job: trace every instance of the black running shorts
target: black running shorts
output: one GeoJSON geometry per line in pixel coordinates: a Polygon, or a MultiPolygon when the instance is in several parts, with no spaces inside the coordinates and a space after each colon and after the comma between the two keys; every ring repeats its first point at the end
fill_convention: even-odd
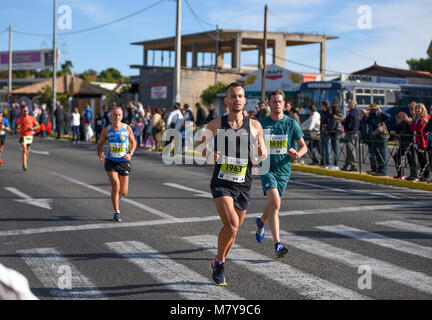
{"type": "Polygon", "coordinates": [[[228,196],[233,198],[235,207],[239,210],[247,210],[250,199],[250,193],[248,192],[242,192],[229,189],[221,187],[214,187],[210,189],[213,197],[213,199],[219,198],[223,196],[228,196]]]}
{"type": "Polygon", "coordinates": [[[1,135],[0,138],[0,145],[5,145],[6,137],[6,135],[1,135]]]}
{"type": "Polygon", "coordinates": [[[119,175],[124,176],[130,176],[131,166],[129,161],[126,161],[118,162],[107,159],[106,159],[104,163],[104,167],[107,172],[117,172],[119,175]]]}

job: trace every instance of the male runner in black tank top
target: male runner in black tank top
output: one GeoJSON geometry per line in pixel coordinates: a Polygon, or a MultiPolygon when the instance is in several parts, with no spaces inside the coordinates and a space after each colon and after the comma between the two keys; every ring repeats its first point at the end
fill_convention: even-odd
{"type": "MultiPolygon", "coordinates": [[[[225,286],[224,267],[225,259],[234,243],[238,230],[244,219],[250,198],[249,193],[252,182],[251,171],[252,165],[251,148],[257,148],[256,153],[260,159],[266,159],[267,151],[264,144],[262,128],[259,122],[248,117],[244,117],[242,113],[246,100],[242,83],[232,83],[227,88],[224,101],[229,111],[226,116],[212,120],[206,128],[212,132],[213,137],[222,138],[221,131],[231,129],[239,135],[247,134],[247,139],[236,138],[236,146],[225,146],[225,150],[218,150],[218,144],[216,139],[215,151],[208,156],[215,163],[215,167],[211,183],[211,189],[214,200],[215,206],[222,221],[223,225],[218,237],[218,250],[216,258],[211,265],[212,269],[212,279],[216,285],[225,286]],[[254,138],[255,143],[249,144],[251,134],[254,138]],[[247,146],[243,145],[247,140],[247,146]]],[[[199,144],[211,142],[204,137],[199,144]]],[[[205,148],[202,154],[206,156],[205,148]]]]}

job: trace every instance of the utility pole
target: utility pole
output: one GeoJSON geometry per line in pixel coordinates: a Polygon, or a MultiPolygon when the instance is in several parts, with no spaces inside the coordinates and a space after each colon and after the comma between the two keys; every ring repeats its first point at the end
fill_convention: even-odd
{"type": "Polygon", "coordinates": [[[9,107],[11,106],[12,100],[12,66],[13,62],[12,55],[12,27],[10,24],[9,29],[9,47],[8,66],[8,99],[9,107]]]}
{"type": "Polygon", "coordinates": [[[262,79],[262,83],[261,90],[262,91],[261,98],[261,99],[264,103],[266,99],[266,61],[267,41],[267,21],[268,7],[269,6],[265,5],[264,22],[264,28],[263,53],[262,51],[263,59],[262,79]]]}
{"type": "Polygon", "coordinates": [[[219,46],[219,29],[217,24],[216,27],[216,39],[215,56],[215,86],[217,83],[217,78],[218,68],[218,64],[219,46]]]}
{"type": "Polygon", "coordinates": [[[181,0],[177,0],[177,8],[176,29],[175,52],[175,61],[174,84],[174,91],[173,100],[174,98],[173,104],[177,103],[175,102],[180,102],[181,97],[180,94],[180,90],[181,62],[181,0]]]}
{"type": "Polygon", "coordinates": [[[52,112],[55,111],[56,107],[56,70],[57,66],[56,45],[56,5],[57,1],[55,0],[54,0],[53,25],[53,74],[52,91],[53,95],[52,106],[52,112]]]}

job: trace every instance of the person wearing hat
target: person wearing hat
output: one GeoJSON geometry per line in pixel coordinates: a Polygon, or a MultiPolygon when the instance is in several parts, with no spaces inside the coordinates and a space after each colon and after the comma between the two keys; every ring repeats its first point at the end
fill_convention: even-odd
{"type": "Polygon", "coordinates": [[[8,119],[4,118],[3,115],[3,111],[4,110],[0,109],[0,166],[2,166],[2,152],[3,152],[6,138],[6,134],[7,130],[9,132],[11,131],[10,126],[8,119]]]}
{"type": "Polygon", "coordinates": [[[267,108],[265,102],[261,101],[258,105],[258,111],[256,117],[260,120],[270,115],[270,111],[267,108]]]}

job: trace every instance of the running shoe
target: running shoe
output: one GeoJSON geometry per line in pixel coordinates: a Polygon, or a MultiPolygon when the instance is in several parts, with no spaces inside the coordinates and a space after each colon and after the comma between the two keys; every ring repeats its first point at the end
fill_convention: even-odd
{"type": "Polygon", "coordinates": [[[1,159],[0,162],[0,166],[2,166],[3,161],[1,159]]]}
{"type": "Polygon", "coordinates": [[[116,212],[116,214],[115,212],[112,220],[114,222],[121,222],[120,214],[116,212]]]}
{"type": "Polygon", "coordinates": [[[23,165],[22,167],[25,172],[28,168],[28,166],[27,165],[23,165]]]}
{"type": "Polygon", "coordinates": [[[220,263],[217,262],[216,257],[212,263],[211,262],[212,275],[212,279],[215,284],[219,286],[226,286],[227,284],[225,280],[224,273],[224,262],[220,263]]]}
{"type": "Polygon", "coordinates": [[[276,243],[275,246],[275,254],[276,258],[281,258],[288,253],[288,249],[285,247],[280,243],[276,243]]]}
{"type": "Polygon", "coordinates": [[[257,230],[256,233],[256,240],[260,243],[262,243],[264,239],[265,234],[264,225],[261,221],[261,217],[259,215],[256,219],[257,230]]]}

